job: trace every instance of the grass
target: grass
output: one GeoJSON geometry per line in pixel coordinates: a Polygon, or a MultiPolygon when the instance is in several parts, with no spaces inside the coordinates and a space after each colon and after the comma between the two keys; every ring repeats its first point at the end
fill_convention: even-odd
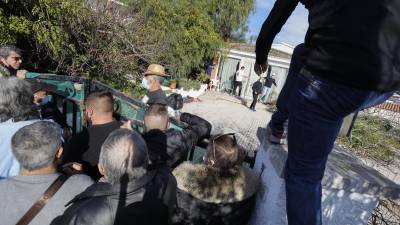
{"type": "Polygon", "coordinates": [[[370,158],[388,163],[392,162],[395,157],[399,157],[400,153],[400,127],[396,127],[391,124],[389,120],[383,119],[376,116],[362,115],[357,118],[353,129],[351,138],[343,137],[338,138],[339,145],[361,157],[370,158]]]}

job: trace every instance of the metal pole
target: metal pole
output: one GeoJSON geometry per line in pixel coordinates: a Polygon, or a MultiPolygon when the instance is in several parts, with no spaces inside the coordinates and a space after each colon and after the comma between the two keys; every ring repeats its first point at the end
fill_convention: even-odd
{"type": "Polygon", "coordinates": [[[351,137],[351,133],[355,122],[358,115],[358,111],[359,112],[358,110],[354,115],[351,123],[347,133],[346,135],[349,139],[351,137]]]}

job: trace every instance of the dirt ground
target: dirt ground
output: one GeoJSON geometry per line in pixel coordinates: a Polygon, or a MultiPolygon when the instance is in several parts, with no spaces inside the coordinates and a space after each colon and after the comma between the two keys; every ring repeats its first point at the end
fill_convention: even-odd
{"type": "Polygon", "coordinates": [[[267,107],[261,103],[257,103],[255,113],[248,108],[252,102],[250,101],[246,102],[227,94],[210,91],[200,97],[201,102],[185,103],[182,111],[191,113],[202,117],[208,120],[213,125],[212,134],[213,135],[221,133],[227,133],[234,132],[239,144],[243,146],[246,150],[251,152],[259,150],[260,140],[264,139],[265,128],[270,119],[272,114],[267,111],[267,107]]]}

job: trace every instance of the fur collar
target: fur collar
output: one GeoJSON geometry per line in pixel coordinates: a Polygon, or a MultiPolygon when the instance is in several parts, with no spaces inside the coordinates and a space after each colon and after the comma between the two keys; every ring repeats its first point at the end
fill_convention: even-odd
{"type": "Polygon", "coordinates": [[[202,164],[193,164],[188,162],[184,162],[173,171],[173,173],[177,181],[178,189],[186,192],[196,198],[209,203],[230,203],[242,201],[252,196],[256,193],[258,186],[258,179],[254,172],[245,166],[241,167],[239,166],[226,171],[225,171],[202,164]]]}

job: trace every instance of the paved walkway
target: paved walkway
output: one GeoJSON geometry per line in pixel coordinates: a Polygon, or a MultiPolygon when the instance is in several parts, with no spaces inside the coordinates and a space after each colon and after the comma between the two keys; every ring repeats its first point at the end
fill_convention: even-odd
{"type": "Polygon", "coordinates": [[[227,94],[210,91],[199,98],[203,101],[201,102],[194,102],[185,104],[182,111],[191,113],[202,117],[208,120],[213,125],[212,134],[214,134],[234,132],[239,144],[243,146],[248,152],[258,151],[260,142],[264,136],[265,128],[270,119],[272,114],[267,111],[267,107],[263,104],[257,102],[256,112],[251,111],[248,107],[252,102],[247,102],[247,106],[241,100],[227,94]]]}

